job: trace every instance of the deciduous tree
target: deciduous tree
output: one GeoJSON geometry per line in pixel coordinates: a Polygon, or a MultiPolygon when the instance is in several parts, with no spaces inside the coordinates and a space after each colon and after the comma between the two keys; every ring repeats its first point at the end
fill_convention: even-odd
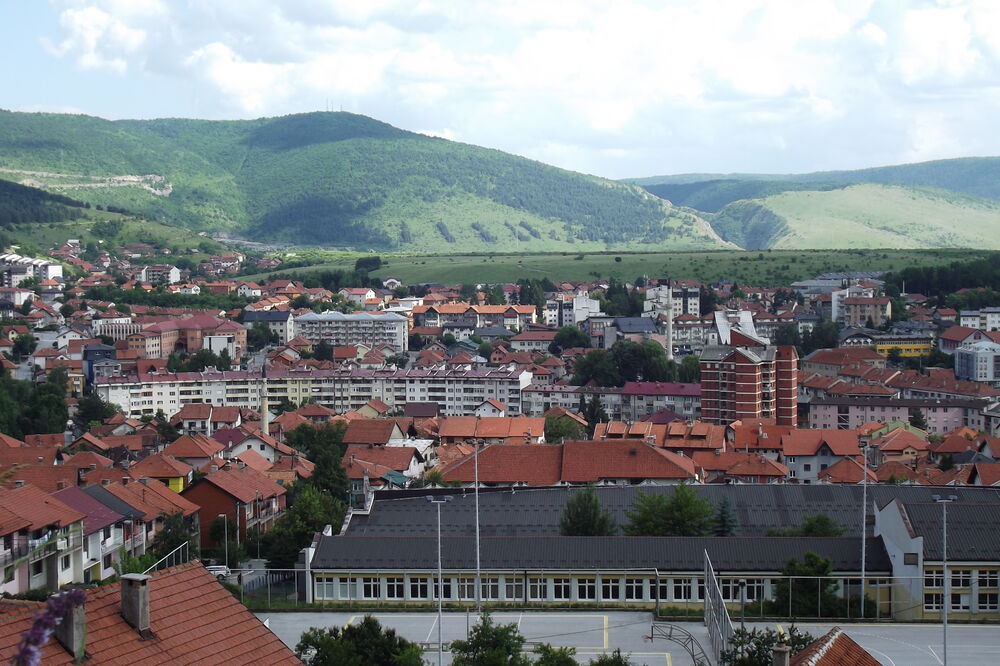
{"type": "Polygon", "coordinates": [[[617,527],[613,517],[603,509],[597,494],[593,488],[588,487],[577,491],[569,498],[564,508],[560,521],[560,535],[565,536],[610,536],[617,533],[617,527]]]}

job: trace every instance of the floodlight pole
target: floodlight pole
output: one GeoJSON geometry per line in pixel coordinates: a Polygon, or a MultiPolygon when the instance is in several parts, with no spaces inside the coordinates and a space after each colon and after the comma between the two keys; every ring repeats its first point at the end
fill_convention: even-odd
{"type": "Polygon", "coordinates": [[[862,482],[863,492],[862,511],[861,534],[861,570],[860,593],[860,616],[863,620],[865,616],[865,592],[866,566],[867,504],[868,444],[860,446],[863,456],[863,475],[862,482]]]}
{"type": "Polygon", "coordinates": [[[442,666],[443,662],[442,621],[443,578],[442,565],[441,532],[441,505],[451,500],[451,496],[445,496],[437,499],[433,496],[427,496],[426,500],[436,505],[437,513],[437,550],[438,570],[437,591],[438,613],[438,666],[442,666]]]}
{"type": "Polygon", "coordinates": [[[476,573],[475,586],[477,613],[481,615],[482,611],[481,602],[481,570],[480,547],[479,483],[478,455],[480,441],[473,442],[475,447],[474,454],[475,486],[474,492],[475,510],[475,543],[476,573]]]}
{"type": "Polygon", "coordinates": [[[943,650],[943,666],[947,666],[948,660],[948,645],[947,641],[948,613],[950,602],[950,590],[948,570],[947,539],[947,505],[952,502],[958,499],[956,495],[949,495],[946,499],[938,495],[933,495],[932,500],[942,505],[942,539],[943,543],[942,560],[942,572],[944,580],[944,588],[942,604],[943,650]]]}
{"type": "Polygon", "coordinates": [[[225,563],[227,567],[229,563],[228,558],[228,515],[224,513],[221,513],[217,516],[224,519],[224,529],[225,559],[225,563]]]}

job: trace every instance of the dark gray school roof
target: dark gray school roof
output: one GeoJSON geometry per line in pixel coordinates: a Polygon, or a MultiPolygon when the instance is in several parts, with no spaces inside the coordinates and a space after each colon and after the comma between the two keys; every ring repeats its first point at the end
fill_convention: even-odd
{"type": "MultiPolygon", "coordinates": [[[[845,527],[845,534],[860,534],[862,487],[854,485],[745,485],[707,484],[690,486],[698,495],[716,505],[728,497],[738,524],[736,536],[764,536],[768,529],[795,527],[810,515],[825,514],[845,527]]],[[[426,501],[425,495],[451,495],[453,500],[442,506],[442,531],[445,536],[472,536],[475,524],[474,493],[467,489],[379,491],[369,516],[354,514],[347,530],[347,535],[392,536],[425,536],[436,532],[436,515],[434,507],[426,501]]],[[[581,488],[487,488],[480,492],[480,523],[482,536],[553,536],[559,534],[559,522],[566,500],[581,488]]],[[[962,502],[1000,505],[1000,488],[958,487],[936,488],[912,485],[869,485],[869,535],[873,522],[871,506],[882,507],[897,497],[902,502],[928,502],[933,494],[957,494],[962,502]]],[[[611,486],[594,488],[604,508],[620,526],[628,523],[626,513],[639,493],[673,493],[672,486],[611,486]]]]}
{"type": "Polygon", "coordinates": [[[130,505],[100,486],[88,486],[81,489],[86,493],[105,506],[127,518],[134,519],[142,519],[145,514],[145,512],[130,505]]]}
{"type": "Polygon", "coordinates": [[[614,319],[614,326],[620,331],[625,334],[636,333],[655,333],[657,330],[657,325],[654,319],[647,317],[619,317],[614,319]]]}
{"type": "Polygon", "coordinates": [[[979,410],[989,404],[989,400],[972,398],[905,398],[883,397],[878,396],[872,397],[833,396],[821,398],[815,398],[810,401],[811,405],[859,406],[874,407],[894,407],[917,408],[936,407],[940,406],[947,407],[956,407],[979,410]]]}
{"type": "MultiPolygon", "coordinates": [[[[662,572],[697,572],[703,569],[703,553],[707,549],[715,571],[778,573],[791,557],[801,559],[809,550],[830,559],[833,571],[860,572],[861,539],[857,537],[824,538],[668,537],[550,537],[481,538],[481,566],[483,570],[529,571],[648,570],[656,569],[662,572]]],[[[399,538],[381,537],[322,536],[311,564],[312,569],[360,570],[413,569],[435,570],[437,566],[437,539],[433,536],[399,538]]],[[[452,570],[475,570],[475,539],[468,537],[442,538],[442,568],[452,570]]],[[[881,538],[873,538],[867,544],[867,572],[891,572],[891,566],[881,538]]]]}
{"type": "MultiPolygon", "coordinates": [[[[1000,561],[1000,532],[996,529],[1000,522],[1000,503],[978,503],[956,492],[957,488],[947,487],[933,491],[943,497],[957,495],[959,499],[947,504],[948,536],[948,557],[950,561],[1000,561]]],[[[943,509],[939,503],[925,502],[904,503],[905,510],[915,534],[924,538],[924,559],[933,561],[942,559],[943,545],[943,509]]]]}

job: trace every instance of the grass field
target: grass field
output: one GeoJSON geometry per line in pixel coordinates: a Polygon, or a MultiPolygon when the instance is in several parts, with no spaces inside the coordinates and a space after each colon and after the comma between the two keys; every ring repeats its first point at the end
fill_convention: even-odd
{"type": "MultiPolygon", "coordinates": [[[[394,276],[406,283],[433,282],[452,284],[467,282],[506,282],[524,278],[549,278],[553,280],[588,280],[613,277],[628,281],[644,275],[650,278],[697,279],[706,282],[729,280],[756,286],[781,286],[825,272],[855,270],[896,270],[909,266],[934,265],[975,258],[988,254],[987,250],[764,250],[747,252],[735,251],[714,251],[659,253],[576,254],[568,253],[543,254],[449,255],[380,255],[386,264],[374,274],[380,277],[394,276]]],[[[275,271],[279,273],[293,272],[301,274],[326,270],[351,270],[360,254],[338,253],[327,256],[311,251],[291,258],[310,258],[318,263],[309,267],[275,271]]],[[[266,278],[267,273],[247,277],[254,280],[266,278]]]]}
{"type": "MultiPolygon", "coordinates": [[[[71,238],[78,239],[85,245],[91,241],[101,240],[89,232],[94,223],[101,220],[123,219],[122,231],[111,241],[104,241],[112,246],[124,245],[135,242],[153,242],[161,246],[184,250],[197,247],[203,243],[208,243],[219,251],[224,251],[224,246],[193,231],[146,220],[124,219],[121,215],[88,209],[86,218],[66,222],[19,225],[9,235],[17,242],[25,242],[39,247],[44,250],[59,244],[71,238]]],[[[194,261],[204,255],[191,255],[194,261]]]]}
{"type": "Polygon", "coordinates": [[[949,191],[866,184],[828,191],[809,191],[789,192],[765,198],[763,204],[786,220],[791,232],[778,240],[776,248],[830,247],[869,248],[917,248],[968,247],[1000,249],[1000,203],[949,191]]]}

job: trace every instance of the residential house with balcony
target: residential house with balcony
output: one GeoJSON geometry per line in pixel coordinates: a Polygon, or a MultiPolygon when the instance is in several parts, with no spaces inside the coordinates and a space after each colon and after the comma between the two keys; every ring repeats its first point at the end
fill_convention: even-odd
{"type": "Polygon", "coordinates": [[[53,497],[86,516],[83,522],[83,583],[94,583],[109,578],[117,573],[114,567],[120,560],[120,551],[124,544],[124,533],[126,517],[101,503],[78,487],[72,486],[52,493],[53,497]]]}
{"type": "Polygon", "coordinates": [[[225,515],[232,539],[241,542],[245,541],[247,530],[256,527],[261,533],[269,530],[285,510],[285,488],[261,473],[239,463],[228,465],[204,476],[183,491],[182,497],[198,506],[201,514],[200,531],[201,547],[206,548],[220,545],[211,537],[211,526],[218,516],[225,515]]]}

